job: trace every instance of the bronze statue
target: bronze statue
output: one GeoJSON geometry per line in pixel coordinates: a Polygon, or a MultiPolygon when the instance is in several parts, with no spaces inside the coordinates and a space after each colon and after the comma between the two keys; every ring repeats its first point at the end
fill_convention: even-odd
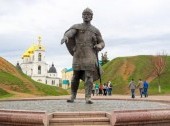
{"type": "Polygon", "coordinates": [[[61,39],[61,44],[65,43],[70,53],[73,57],[73,65],[72,63],[73,71],[73,75],[71,83],[71,95],[70,99],[67,100],[67,102],[74,102],[74,101],[76,97],[80,79],[82,79],[85,83],[85,99],[87,104],[92,104],[91,97],[91,92],[93,84],[93,81],[99,79],[100,74],[98,70],[99,68],[97,58],[98,51],[101,51],[104,47],[105,45],[101,35],[100,31],[92,25],[91,26],[91,21],[93,17],[93,13],[91,9],[87,8],[82,12],[83,23],[74,25],[66,31],[62,40],[61,39]]]}

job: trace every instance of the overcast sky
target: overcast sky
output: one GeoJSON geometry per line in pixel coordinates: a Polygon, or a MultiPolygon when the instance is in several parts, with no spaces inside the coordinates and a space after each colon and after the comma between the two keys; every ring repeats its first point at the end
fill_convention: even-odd
{"type": "Polygon", "coordinates": [[[70,68],[72,65],[72,57],[67,50],[65,45],[59,45],[65,31],[71,26],[78,23],[82,23],[82,11],[87,7],[91,8],[94,14],[92,24],[97,27],[100,31],[102,35],[105,42],[105,47],[102,51],[103,53],[107,51],[109,60],[117,57],[124,56],[147,55],[155,55],[164,51],[166,54],[170,55],[170,0],[0,0],[0,56],[4,58],[16,66],[17,61],[21,62],[21,56],[27,48],[29,48],[33,43],[37,43],[37,39],[39,35],[42,36],[42,43],[46,48],[46,61],[50,66],[53,62],[59,74],[62,68],[70,68]]]}

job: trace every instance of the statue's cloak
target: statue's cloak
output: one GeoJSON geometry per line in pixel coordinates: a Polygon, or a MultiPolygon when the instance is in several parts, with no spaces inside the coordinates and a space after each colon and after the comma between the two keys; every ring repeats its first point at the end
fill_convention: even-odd
{"type": "MultiPolygon", "coordinates": [[[[69,38],[68,42],[65,42],[67,48],[69,52],[73,57],[74,55],[74,54],[76,43],[75,38],[69,38]]],[[[93,74],[94,72],[93,77],[93,81],[95,81],[99,79],[100,77],[103,72],[103,71],[100,65],[98,67],[98,63],[96,61],[96,67],[95,68],[97,69],[94,69],[93,74]],[[99,75],[99,70],[100,72],[100,76],[99,75]]],[[[76,24],[74,25],[65,32],[65,33],[71,29],[84,30],[86,30],[83,26],[82,24],[76,24]]],[[[90,29],[87,29],[90,31],[96,34],[96,35],[100,35],[100,33],[97,28],[96,29],[93,25],[90,29]]],[[[85,75],[84,73],[81,77],[82,80],[85,81],[85,75]]],[[[96,56],[97,58],[97,54],[96,52],[96,56]]]]}
{"type": "MultiPolygon", "coordinates": [[[[76,46],[75,38],[69,38],[68,42],[65,43],[68,50],[71,55],[73,56],[74,54],[75,44],[76,46]]],[[[83,25],[84,24],[76,24],[74,25],[68,29],[65,33],[71,29],[83,30],[87,30],[83,25]]],[[[101,35],[98,29],[96,28],[92,25],[91,26],[88,30],[94,33],[97,35],[101,35]]]]}

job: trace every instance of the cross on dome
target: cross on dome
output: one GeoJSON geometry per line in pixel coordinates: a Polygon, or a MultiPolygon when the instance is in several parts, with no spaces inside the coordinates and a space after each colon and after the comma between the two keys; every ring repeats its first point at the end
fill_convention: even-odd
{"type": "Polygon", "coordinates": [[[40,36],[38,36],[38,41],[39,43],[37,44],[41,45],[41,43],[42,37],[40,36]]]}

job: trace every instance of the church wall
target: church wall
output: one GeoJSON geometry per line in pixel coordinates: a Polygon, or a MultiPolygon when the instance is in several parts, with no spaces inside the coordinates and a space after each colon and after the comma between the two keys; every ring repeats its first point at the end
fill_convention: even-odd
{"type": "Polygon", "coordinates": [[[25,57],[24,56],[23,63],[28,63],[29,59],[29,57],[25,57]]]}
{"type": "Polygon", "coordinates": [[[60,80],[58,79],[60,78],[47,78],[46,81],[47,79],[47,84],[50,85],[59,87],[60,80]]]}
{"type": "Polygon", "coordinates": [[[43,83],[45,84],[46,82],[46,77],[44,76],[32,76],[32,79],[38,82],[43,83]]]}
{"type": "Polygon", "coordinates": [[[48,73],[48,76],[51,77],[57,77],[57,73],[48,73]]]}
{"type": "Polygon", "coordinates": [[[21,63],[20,65],[22,70],[26,75],[31,76],[32,74],[32,64],[30,63],[21,63]]]}
{"type": "Polygon", "coordinates": [[[34,60],[34,54],[30,54],[30,62],[33,62],[34,60]]]}
{"type": "Polygon", "coordinates": [[[45,56],[44,52],[46,51],[40,50],[36,50],[34,53],[34,61],[36,62],[40,61],[38,59],[39,52],[41,55],[41,62],[44,61],[45,61],[45,56]]]}
{"type": "Polygon", "coordinates": [[[34,62],[33,67],[33,76],[47,76],[47,64],[44,62],[34,62]],[[41,66],[41,71],[39,75],[38,72],[39,74],[38,70],[38,67],[41,66]]]}

